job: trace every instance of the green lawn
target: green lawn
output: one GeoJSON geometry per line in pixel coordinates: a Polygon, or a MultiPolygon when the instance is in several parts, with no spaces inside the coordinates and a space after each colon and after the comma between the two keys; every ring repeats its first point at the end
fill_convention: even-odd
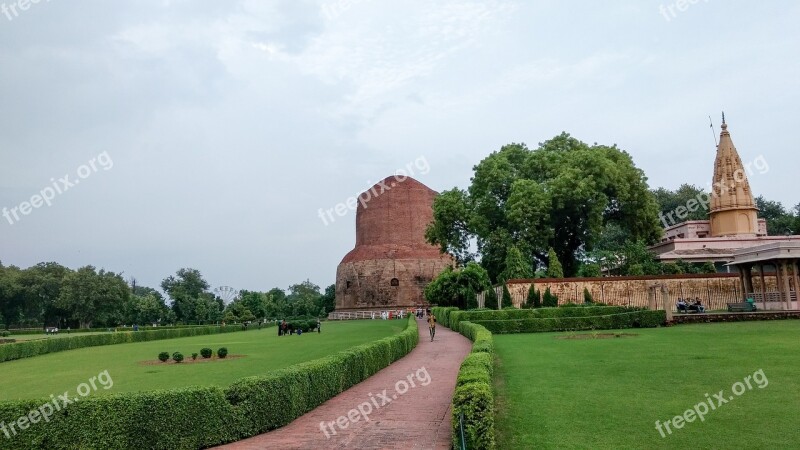
{"type": "Polygon", "coordinates": [[[51,394],[61,394],[66,390],[74,392],[77,386],[107,369],[114,383],[110,390],[99,389],[94,395],[182,387],[192,385],[211,385],[226,386],[243,377],[257,375],[320,357],[397,333],[406,327],[406,321],[361,320],[363,321],[323,322],[322,334],[308,333],[278,337],[276,328],[147,342],[101,346],[49,354],[0,364],[0,400],[47,397],[51,394]],[[200,351],[201,347],[209,347],[215,350],[223,346],[227,347],[231,355],[248,355],[244,358],[204,363],[169,365],[140,365],[139,361],[156,360],[160,351],[181,351],[187,359],[191,359],[191,353],[200,351]]]}
{"type": "Polygon", "coordinates": [[[624,330],[639,336],[623,338],[574,340],[558,339],[568,333],[494,335],[498,363],[495,380],[497,415],[498,449],[558,448],[626,449],[683,448],[797,448],[800,441],[800,320],[675,326],[669,328],[624,330]],[[712,398],[722,389],[727,403],[718,406],[718,399],[702,421],[690,414],[686,417],[694,420],[669,433],[662,424],[664,438],[656,428],[656,421],[663,423],[707,400],[706,393],[712,398]],[[763,378],[749,379],[752,389],[734,397],[732,387],[761,369],[768,383],[762,388],[755,382],[763,378]]]}

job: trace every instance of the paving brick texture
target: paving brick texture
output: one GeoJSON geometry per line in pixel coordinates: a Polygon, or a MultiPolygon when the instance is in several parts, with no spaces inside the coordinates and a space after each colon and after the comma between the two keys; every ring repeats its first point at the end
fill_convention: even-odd
{"type": "Polygon", "coordinates": [[[441,326],[437,327],[435,339],[431,342],[426,322],[419,319],[420,340],[418,346],[410,353],[368,379],[333,398],[282,428],[218,448],[234,450],[283,449],[449,449],[451,440],[451,401],[460,364],[471,349],[471,342],[459,334],[441,326]]]}

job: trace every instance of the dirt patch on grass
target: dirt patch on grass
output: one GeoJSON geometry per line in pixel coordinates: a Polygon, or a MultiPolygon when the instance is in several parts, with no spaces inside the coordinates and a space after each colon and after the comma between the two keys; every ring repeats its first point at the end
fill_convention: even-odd
{"type": "Polygon", "coordinates": [[[631,333],[583,333],[581,334],[573,334],[561,336],[556,336],[557,339],[607,339],[622,338],[635,337],[639,334],[631,333]]]}
{"type": "Polygon", "coordinates": [[[165,362],[161,362],[159,359],[153,360],[139,361],[138,364],[144,366],[157,366],[175,365],[179,364],[184,365],[189,364],[206,363],[244,358],[248,355],[233,355],[229,354],[224,358],[218,358],[215,354],[211,358],[205,359],[199,356],[196,360],[192,360],[191,356],[185,358],[180,364],[171,359],[165,362]]]}

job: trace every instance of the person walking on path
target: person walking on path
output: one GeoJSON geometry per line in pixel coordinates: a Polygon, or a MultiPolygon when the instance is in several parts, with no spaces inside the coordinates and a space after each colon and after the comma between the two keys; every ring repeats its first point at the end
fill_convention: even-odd
{"type": "Polygon", "coordinates": [[[428,319],[427,319],[429,327],[430,336],[431,338],[431,342],[433,342],[435,334],[436,320],[435,316],[431,311],[428,315],[428,319]]]}

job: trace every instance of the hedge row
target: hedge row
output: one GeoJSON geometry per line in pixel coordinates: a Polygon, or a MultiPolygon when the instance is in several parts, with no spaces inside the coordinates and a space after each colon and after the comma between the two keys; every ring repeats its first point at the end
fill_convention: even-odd
{"type": "Polygon", "coordinates": [[[0,363],[9,361],[51,353],[88,347],[158,340],[241,331],[242,327],[238,325],[224,326],[215,326],[184,328],[177,328],[165,330],[153,330],[133,332],[121,332],[52,338],[20,342],[12,344],[6,344],[0,347],[0,363]]]}
{"type": "Polygon", "coordinates": [[[616,314],[585,317],[565,317],[504,320],[476,320],[475,323],[482,325],[491,332],[500,334],[569,331],[605,329],[650,328],[665,325],[666,319],[665,311],[643,310],[639,311],[616,314]]]}
{"type": "MultiPolygon", "coordinates": [[[[82,333],[103,333],[111,331],[132,331],[132,326],[120,326],[118,327],[79,328],[73,329],[63,328],[59,328],[59,334],[82,333]]],[[[216,324],[207,324],[203,325],[169,325],[157,326],[155,327],[151,325],[139,325],[139,330],[157,330],[183,328],[200,327],[216,326],[216,324]]],[[[13,335],[45,334],[45,327],[39,328],[19,328],[7,330],[13,335]]]]}
{"type": "Polygon", "coordinates": [[[492,334],[483,326],[467,322],[461,322],[458,331],[474,342],[472,351],[462,362],[458,375],[452,404],[453,448],[461,449],[461,418],[463,414],[463,423],[464,439],[467,449],[475,450],[491,449],[495,448],[494,413],[494,401],[492,387],[493,363],[493,343],[492,334]]]}
{"type": "MultiPolygon", "coordinates": [[[[0,435],[0,449],[65,449],[88,448],[117,449],[141,448],[160,449],[199,449],[235,441],[283,426],[331,398],[365,379],[410,352],[418,343],[418,332],[415,318],[411,317],[405,330],[399,334],[352,348],[330,356],[285,368],[262,376],[244,378],[225,389],[217,387],[191,387],[183,389],[121,394],[85,398],[52,415],[47,423],[34,424],[10,439],[0,435]]],[[[40,407],[47,399],[0,403],[0,423],[10,423],[40,407]]]]}
{"type": "Polygon", "coordinates": [[[599,306],[577,307],[565,307],[554,307],[531,309],[520,309],[512,308],[500,310],[491,310],[487,309],[468,311],[451,311],[449,314],[450,328],[456,330],[460,321],[508,320],[547,318],[564,317],[583,317],[616,314],[644,310],[641,308],[637,308],[621,306],[599,306]]]}
{"type": "Polygon", "coordinates": [[[434,307],[430,309],[437,319],[437,323],[449,328],[456,329],[456,328],[450,326],[449,316],[451,312],[460,310],[456,307],[434,307]]]}

